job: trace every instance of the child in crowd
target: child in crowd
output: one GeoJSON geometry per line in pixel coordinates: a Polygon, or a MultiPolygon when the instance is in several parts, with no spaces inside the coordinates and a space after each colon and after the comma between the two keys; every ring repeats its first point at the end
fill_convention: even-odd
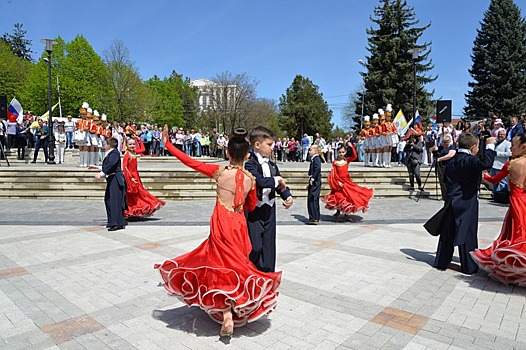
{"type": "Polygon", "coordinates": [[[65,130],[64,124],[59,124],[54,136],[55,138],[55,143],[58,162],[58,164],[62,164],[64,162],[64,158],[66,146],[66,140],[67,136],[65,130]]]}
{"type": "Polygon", "coordinates": [[[251,145],[254,151],[248,160],[245,164],[245,169],[249,171],[256,179],[258,201],[254,210],[247,213],[247,222],[252,248],[249,258],[259,270],[265,272],[274,272],[276,261],[276,213],[275,198],[277,193],[284,200],[283,205],[287,210],[293,203],[293,198],[290,190],[281,176],[277,165],[269,159],[272,152],[272,147],[274,143],[274,133],[266,127],[260,126],[253,129],[250,134],[249,139],[251,145]]]}

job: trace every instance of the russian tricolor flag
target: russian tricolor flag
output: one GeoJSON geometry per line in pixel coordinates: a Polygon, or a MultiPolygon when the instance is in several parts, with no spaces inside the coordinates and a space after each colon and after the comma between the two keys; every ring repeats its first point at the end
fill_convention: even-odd
{"type": "Polygon", "coordinates": [[[16,99],[17,98],[13,98],[8,107],[7,114],[9,122],[14,122],[21,123],[23,120],[23,109],[21,105],[16,99]]]}

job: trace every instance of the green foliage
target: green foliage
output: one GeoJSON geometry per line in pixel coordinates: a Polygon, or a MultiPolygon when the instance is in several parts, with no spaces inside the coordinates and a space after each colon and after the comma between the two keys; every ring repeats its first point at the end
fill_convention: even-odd
{"type": "Polygon", "coordinates": [[[0,43],[6,43],[10,47],[12,51],[15,56],[27,61],[31,63],[32,59],[31,53],[33,53],[30,48],[31,44],[31,40],[25,39],[26,30],[22,30],[23,24],[17,23],[14,26],[14,30],[13,34],[5,33],[3,35],[0,39],[0,43]]]}
{"type": "Polygon", "coordinates": [[[183,126],[183,124],[187,126],[187,128],[199,129],[204,127],[204,121],[199,116],[198,110],[199,106],[198,104],[199,98],[198,89],[190,84],[190,79],[187,77],[183,79],[183,76],[179,74],[174,70],[167,80],[168,86],[176,92],[180,100],[183,113],[182,116],[184,123],[179,125],[183,126]]]}
{"type": "Polygon", "coordinates": [[[318,87],[310,79],[297,75],[289,88],[287,88],[286,93],[280,97],[279,108],[281,113],[280,122],[289,137],[299,137],[306,133],[310,135],[317,133],[328,136],[332,128],[331,118],[333,113],[328,107],[327,103],[323,98],[323,94],[318,92],[318,87]]]}
{"type": "Polygon", "coordinates": [[[184,112],[181,99],[172,81],[169,77],[162,80],[155,76],[146,82],[146,84],[149,89],[154,102],[149,113],[153,117],[153,121],[160,126],[168,123],[169,127],[175,126],[182,127],[186,126],[183,118],[184,112]]]}
{"type": "Polygon", "coordinates": [[[469,72],[474,80],[468,83],[470,90],[466,95],[466,105],[464,109],[465,114],[470,117],[485,117],[490,113],[499,115],[504,119],[514,116],[518,116],[526,110],[526,25],[518,7],[512,0],[492,0],[481,24],[481,28],[477,32],[477,36],[474,42],[472,57],[473,63],[469,72]]]}
{"type": "MultiPolygon", "coordinates": [[[[21,89],[31,69],[31,63],[14,55],[10,47],[4,42],[0,42],[0,93],[7,95],[8,103],[14,96],[22,103],[23,101],[21,89]]],[[[25,110],[27,108],[22,104],[25,110]]]]}
{"type": "Polygon", "coordinates": [[[121,40],[114,40],[108,49],[104,51],[104,62],[107,68],[109,85],[111,89],[111,93],[104,97],[103,103],[113,119],[120,121],[133,120],[145,122],[149,121],[147,117],[153,107],[154,103],[151,97],[151,92],[141,79],[137,69],[134,65],[130,58],[129,51],[121,40]]]}
{"type": "MultiPolygon", "coordinates": [[[[367,59],[366,72],[362,73],[365,89],[365,98],[364,115],[372,115],[380,108],[384,109],[388,103],[392,104],[394,110],[402,109],[405,115],[411,117],[413,113],[413,101],[414,69],[416,66],[416,107],[424,118],[433,109],[433,104],[431,100],[433,93],[426,90],[424,85],[436,80],[437,76],[426,75],[434,66],[429,59],[430,51],[430,43],[418,44],[418,40],[430,24],[423,27],[417,27],[418,22],[413,8],[407,5],[406,0],[380,0],[380,5],[375,7],[374,15],[371,19],[376,27],[367,29],[368,39],[368,49],[370,55],[367,59]],[[414,47],[422,50],[416,60],[412,59],[411,51],[414,47]]],[[[356,114],[361,115],[362,105],[362,92],[358,92],[355,100],[356,114]]]]}

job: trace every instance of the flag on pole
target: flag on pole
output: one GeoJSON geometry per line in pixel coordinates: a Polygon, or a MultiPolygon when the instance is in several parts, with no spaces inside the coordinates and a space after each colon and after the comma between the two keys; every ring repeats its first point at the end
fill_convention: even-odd
{"type": "Polygon", "coordinates": [[[415,117],[415,118],[414,122],[419,125],[420,128],[422,128],[422,124],[421,117],[418,111],[419,110],[416,110],[415,117]]]}
{"type": "Polygon", "coordinates": [[[16,99],[17,98],[13,98],[8,107],[7,114],[9,122],[14,122],[21,123],[23,119],[23,109],[21,105],[16,99]]]}
{"type": "MultiPolygon", "coordinates": [[[[43,121],[47,121],[49,115],[49,111],[45,111],[47,112],[45,113],[40,117],[43,121]]],[[[57,103],[53,106],[52,107],[52,111],[57,107],[59,103],[57,103]]]]}
{"type": "Polygon", "coordinates": [[[399,137],[404,137],[404,136],[409,128],[413,120],[413,119],[408,123],[401,109],[400,109],[395,118],[393,121],[397,129],[399,137]]]}

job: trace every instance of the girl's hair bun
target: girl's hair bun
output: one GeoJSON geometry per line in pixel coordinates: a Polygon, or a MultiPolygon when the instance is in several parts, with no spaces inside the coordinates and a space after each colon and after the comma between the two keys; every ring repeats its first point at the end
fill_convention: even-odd
{"type": "Polygon", "coordinates": [[[245,128],[236,128],[233,132],[232,139],[238,141],[246,141],[247,135],[248,134],[245,128]]]}

